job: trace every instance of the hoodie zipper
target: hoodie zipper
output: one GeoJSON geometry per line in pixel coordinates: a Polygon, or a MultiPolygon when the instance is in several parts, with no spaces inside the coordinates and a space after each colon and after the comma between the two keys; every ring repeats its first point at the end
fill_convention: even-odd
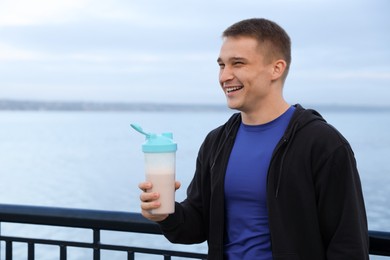
{"type": "MultiPolygon", "coordinates": [[[[300,113],[297,118],[295,118],[293,122],[295,122],[292,126],[292,130],[287,133],[287,134],[283,136],[283,143],[278,146],[275,153],[273,154],[271,162],[275,159],[276,155],[276,153],[283,147],[281,146],[286,146],[284,150],[281,158],[279,170],[278,174],[277,185],[275,191],[275,198],[278,198],[279,193],[280,189],[283,170],[283,168],[285,157],[290,147],[291,143],[291,141],[294,137],[297,131],[299,131],[298,128],[301,129],[301,128],[315,120],[315,119],[310,120],[303,123],[300,119],[304,116],[304,113],[309,111],[311,110],[304,110],[306,111],[300,113]],[[300,123],[297,122],[302,122],[300,123]]],[[[297,108],[299,108],[298,105],[297,108]]],[[[317,112],[316,113],[319,115],[317,112]]]]}
{"type": "Polygon", "coordinates": [[[281,157],[280,165],[277,177],[277,183],[274,196],[277,198],[279,193],[281,182],[285,157],[289,149],[291,142],[291,141],[295,134],[298,127],[298,124],[294,124],[294,125],[290,134],[284,136],[283,135],[282,142],[277,148],[274,153],[272,157],[271,164],[272,166],[272,162],[275,158],[277,153],[284,147],[285,147],[281,157]]]}

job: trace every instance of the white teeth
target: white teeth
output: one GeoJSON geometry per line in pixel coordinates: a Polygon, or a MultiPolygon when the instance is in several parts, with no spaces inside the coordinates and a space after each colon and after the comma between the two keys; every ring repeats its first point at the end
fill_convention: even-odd
{"type": "Polygon", "coordinates": [[[240,87],[230,87],[226,88],[227,93],[231,93],[230,92],[238,90],[242,88],[243,87],[238,86],[240,87]]]}

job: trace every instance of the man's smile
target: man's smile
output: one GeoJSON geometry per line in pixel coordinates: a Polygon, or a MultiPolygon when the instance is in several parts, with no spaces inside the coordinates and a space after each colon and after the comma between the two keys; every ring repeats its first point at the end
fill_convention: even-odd
{"type": "Polygon", "coordinates": [[[226,92],[229,93],[239,90],[243,88],[243,86],[233,86],[231,87],[225,87],[226,92]]]}

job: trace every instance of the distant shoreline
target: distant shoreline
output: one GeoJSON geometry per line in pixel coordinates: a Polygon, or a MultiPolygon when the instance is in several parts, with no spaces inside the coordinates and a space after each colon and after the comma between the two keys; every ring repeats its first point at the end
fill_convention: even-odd
{"type": "Polygon", "coordinates": [[[23,100],[12,100],[0,99],[0,111],[73,111],[157,111],[178,111],[226,111],[229,109],[223,104],[194,104],[152,103],[142,103],[108,102],[94,102],[72,101],[45,101],[23,100]]]}
{"type": "MultiPolygon", "coordinates": [[[[143,103],[109,102],[94,102],[72,101],[46,101],[24,100],[20,100],[0,99],[0,111],[103,111],[119,111],[136,111],[165,112],[169,111],[176,112],[190,112],[225,111],[230,111],[225,104],[202,104],[158,103],[143,103]]],[[[319,112],[323,111],[333,112],[331,111],[360,112],[390,112],[390,106],[382,106],[350,105],[328,104],[311,105],[303,104],[304,107],[318,110],[319,112]]]]}

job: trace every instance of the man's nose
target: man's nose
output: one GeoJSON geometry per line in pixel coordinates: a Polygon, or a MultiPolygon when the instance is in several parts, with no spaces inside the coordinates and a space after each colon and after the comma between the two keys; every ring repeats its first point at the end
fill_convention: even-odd
{"type": "Polygon", "coordinates": [[[224,68],[220,70],[219,79],[220,83],[223,84],[223,83],[233,79],[234,77],[234,75],[232,71],[229,67],[225,66],[224,68]]]}

